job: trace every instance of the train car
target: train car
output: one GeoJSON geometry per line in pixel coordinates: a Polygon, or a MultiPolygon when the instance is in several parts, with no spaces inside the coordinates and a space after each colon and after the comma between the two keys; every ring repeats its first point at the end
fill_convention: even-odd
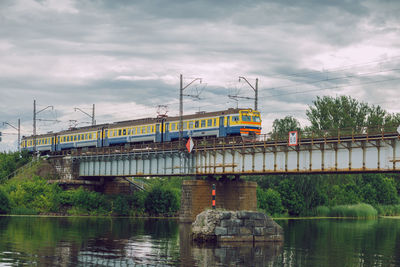
{"type": "MultiPolygon", "coordinates": [[[[105,147],[129,143],[150,142],[167,142],[179,139],[180,126],[180,116],[175,117],[155,118],[147,118],[135,120],[112,123],[67,130],[55,133],[26,137],[22,137],[21,148],[30,152],[35,150],[34,143],[36,139],[36,151],[44,152],[49,151],[57,151],[75,148],[90,147],[105,147]]],[[[194,138],[259,135],[261,132],[261,118],[259,112],[249,109],[228,109],[228,110],[213,112],[200,112],[190,115],[186,115],[182,117],[182,137],[186,138],[190,137],[194,138]]]]}

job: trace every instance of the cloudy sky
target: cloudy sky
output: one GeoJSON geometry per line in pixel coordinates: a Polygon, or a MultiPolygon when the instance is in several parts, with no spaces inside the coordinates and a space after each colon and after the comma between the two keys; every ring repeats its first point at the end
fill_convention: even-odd
{"type": "Polygon", "coordinates": [[[85,126],[91,119],[74,107],[91,114],[91,105],[96,104],[96,121],[100,123],[157,116],[157,105],[167,105],[170,116],[179,114],[179,75],[183,74],[185,86],[196,78],[202,78],[202,83],[195,82],[184,91],[187,95],[200,95],[200,100],[188,97],[184,99],[184,114],[200,111],[212,111],[235,107],[254,107],[254,101],[241,99],[237,102],[227,96],[254,97],[254,91],[244,82],[238,82],[238,76],[245,76],[252,85],[259,79],[259,108],[262,113],[264,134],[270,131],[273,120],[288,115],[295,116],[303,126],[307,124],[305,110],[318,95],[350,95],[358,100],[381,106],[391,112],[400,112],[399,98],[400,66],[400,1],[313,0],[307,1],[283,0],[279,1],[175,0],[142,1],[74,0],[0,0],[0,128],[4,134],[0,150],[16,149],[15,129],[1,124],[5,121],[16,126],[19,117],[23,135],[32,134],[33,99],[37,99],[37,111],[53,105],[38,114],[38,133],[66,129],[71,125],[85,126]]]}

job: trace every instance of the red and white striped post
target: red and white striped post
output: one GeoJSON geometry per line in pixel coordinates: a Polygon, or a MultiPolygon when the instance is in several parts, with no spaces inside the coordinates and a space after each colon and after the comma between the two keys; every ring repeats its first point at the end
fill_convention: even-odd
{"type": "Polygon", "coordinates": [[[212,184],[212,209],[215,209],[216,201],[215,199],[216,195],[216,188],[215,184],[212,184]]]}

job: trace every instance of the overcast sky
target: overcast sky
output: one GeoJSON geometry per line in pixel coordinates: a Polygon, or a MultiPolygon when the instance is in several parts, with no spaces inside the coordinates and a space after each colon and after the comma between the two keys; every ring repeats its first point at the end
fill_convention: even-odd
{"type": "MultiPolygon", "coordinates": [[[[38,112],[50,105],[55,109],[47,109],[37,114],[41,120],[56,120],[60,122],[38,121],[38,133],[67,129],[74,119],[79,127],[86,125],[91,119],[74,107],[91,114],[91,106],[96,104],[96,123],[101,123],[157,116],[157,105],[168,105],[168,115],[179,114],[179,75],[183,74],[185,86],[196,78],[202,78],[202,83],[195,82],[184,91],[190,96],[200,93],[200,100],[184,97],[184,113],[221,110],[231,107],[254,107],[254,101],[241,99],[237,102],[227,96],[254,97],[254,91],[244,82],[238,82],[238,76],[245,76],[254,87],[255,79],[259,79],[259,109],[262,113],[264,134],[270,131],[273,119],[294,115],[304,127],[307,123],[305,111],[317,95],[348,95],[370,104],[379,105],[390,112],[400,112],[399,84],[400,80],[400,1],[356,1],[346,0],[324,1],[317,0],[305,1],[286,0],[276,1],[242,1],[210,0],[206,1],[172,0],[145,1],[71,0],[0,0],[0,122],[7,121],[15,126],[20,117],[23,135],[32,135],[33,100],[36,99],[38,112]]],[[[0,124],[0,130],[5,133],[0,150],[16,149],[15,129],[0,124]]]]}

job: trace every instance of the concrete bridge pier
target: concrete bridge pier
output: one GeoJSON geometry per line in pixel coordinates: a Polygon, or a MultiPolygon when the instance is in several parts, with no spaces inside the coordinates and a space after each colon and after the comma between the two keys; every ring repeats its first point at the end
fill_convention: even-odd
{"type": "Polygon", "coordinates": [[[206,180],[184,180],[182,186],[181,208],[180,213],[180,222],[193,222],[198,214],[205,210],[205,209],[212,208],[212,185],[216,184],[216,208],[220,208],[228,210],[250,210],[254,211],[257,210],[257,198],[256,193],[257,183],[255,182],[244,181],[239,179],[232,180],[226,179],[217,180],[211,179],[206,180]]]}

